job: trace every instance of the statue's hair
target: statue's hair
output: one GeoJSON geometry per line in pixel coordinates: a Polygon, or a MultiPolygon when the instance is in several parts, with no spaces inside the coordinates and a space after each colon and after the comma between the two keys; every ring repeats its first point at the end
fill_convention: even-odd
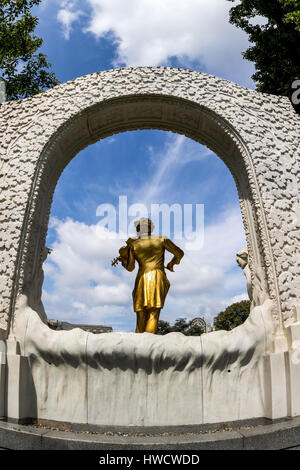
{"type": "Polygon", "coordinates": [[[140,219],[134,222],[134,224],[136,228],[137,231],[141,231],[139,230],[140,226],[146,227],[144,226],[147,226],[149,231],[149,229],[151,229],[151,232],[153,232],[154,228],[155,227],[153,222],[148,218],[143,217],[143,218],[140,219]]]}
{"type": "Polygon", "coordinates": [[[245,248],[241,250],[235,255],[242,258],[243,259],[248,258],[248,250],[249,249],[245,248]]]}

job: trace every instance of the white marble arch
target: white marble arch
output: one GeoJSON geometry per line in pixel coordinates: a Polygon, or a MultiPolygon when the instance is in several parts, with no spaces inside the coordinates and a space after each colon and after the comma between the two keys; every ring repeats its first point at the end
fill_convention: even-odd
{"type": "MultiPolygon", "coordinates": [[[[261,350],[262,338],[256,339],[249,349],[260,350],[261,366],[264,356],[268,357],[267,385],[261,389],[267,398],[263,407],[265,415],[276,415],[274,371],[284,380],[285,390],[278,392],[282,405],[281,415],[295,414],[294,400],[295,376],[288,354],[296,344],[299,318],[299,195],[298,170],[300,134],[300,122],[287,98],[257,93],[216,77],[194,71],[161,67],[142,67],[110,70],[78,78],[32,98],[2,104],[0,108],[0,185],[1,189],[0,206],[0,334],[7,347],[7,358],[18,357],[16,345],[20,345],[19,358],[13,363],[34,389],[37,397],[49,378],[40,383],[34,373],[36,353],[28,347],[37,330],[43,332],[58,355],[64,354],[54,346],[58,333],[46,330],[45,317],[40,297],[44,248],[51,202],[56,183],[63,169],[80,150],[104,137],[123,131],[148,128],[168,130],[186,135],[207,146],[221,157],[234,177],[238,190],[249,255],[249,264],[252,276],[259,270],[263,286],[270,299],[260,312],[266,311],[268,337],[261,350]]],[[[134,335],[128,337],[128,341],[140,341],[134,335]]],[[[7,404],[6,415],[14,418],[7,404]]],[[[92,338],[100,343],[104,336],[92,338]]],[[[37,403],[35,415],[41,412],[37,403]]]]}

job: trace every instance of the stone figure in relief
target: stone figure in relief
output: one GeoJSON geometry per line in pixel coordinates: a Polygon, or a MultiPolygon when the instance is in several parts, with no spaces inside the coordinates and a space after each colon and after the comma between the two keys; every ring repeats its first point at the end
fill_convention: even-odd
{"type": "Polygon", "coordinates": [[[261,269],[257,267],[254,271],[253,281],[251,277],[251,273],[248,261],[248,249],[244,248],[237,253],[236,258],[238,265],[242,268],[246,278],[247,284],[247,290],[249,298],[251,302],[251,310],[255,307],[263,304],[269,297],[267,290],[265,286],[265,282],[263,274],[261,269]]]}
{"type": "Polygon", "coordinates": [[[160,311],[163,307],[170,285],[165,272],[164,260],[165,256],[165,249],[174,255],[172,259],[165,267],[172,272],[175,264],[179,264],[184,254],[185,253],[168,238],[161,235],[155,236],[151,235],[154,229],[154,224],[149,218],[142,218],[135,222],[137,234],[137,238],[129,238],[126,242],[126,246],[121,247],[119,251],[120,256],[111,261],[113,266],[120,261],[125,269],[129,271],[133,271],[135,267],[135,261],[138,261],[139,269],[137,275],[133,292],[133,306],[137,316],[136,333],[140,333],[147,332],[156,334],[157,330],[160,311]]]}
{"type": "Polygon", "coordinates": [[[41,256],[41,267],[37,272],[32,283],[31,296],[31,303],[40,316],[41,319],[47,324],[47,316],[43,304],[41,300],[42,294],[42,288],[44,280],[43,264],[46,260],[48,255],[52,252],[52,248],[44,247],[41,256]]]}

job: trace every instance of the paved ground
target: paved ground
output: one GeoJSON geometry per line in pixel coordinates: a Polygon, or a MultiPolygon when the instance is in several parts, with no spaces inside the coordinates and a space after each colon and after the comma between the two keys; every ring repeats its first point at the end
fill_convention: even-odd
{"type": "Polygon", "coordinates": [[[300,450],[300,417],[274,422],[268,420],[261,421],[255,420],[245,423],[221,423],[217,425],[205,426],[186,426],[162,428],[135,428],[129,427],[109,428],[105,427],[87,430],[70,430],[70,425],[64,424],[62,428],[38,424],[34,425],[20,425],[0,421],[0,447],[7,449],[60,450],[66,449],[75,450],[219,450],[256,450],[260,449],[281,450],[285,449],[292,450],[300,450]]]}

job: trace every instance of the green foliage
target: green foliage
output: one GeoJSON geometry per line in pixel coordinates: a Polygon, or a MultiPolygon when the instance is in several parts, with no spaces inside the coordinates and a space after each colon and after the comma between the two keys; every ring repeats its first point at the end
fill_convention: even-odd
{"type": "Polygon", "coordinates": [[[187,322],[185,318],[177,318],[172,328],[172,331],[175,332],[184,332],[184,330],[188,327],[189,323],[187,322]]]}
{"type": "Polygon", "coordinates": [[[294,23],[295,25],[296,30],[300,32],[300,0],[281,0],[287,10],[287,12],[285,16],[285,22],[290,23],[294,23]]]}
{"type": "Polygon", "coordinates": [[[204,329],[199,326],[195,325],[192,326],[188,328],[188,331],[183,332],[185,335],[190,336],[199,336],[206,332],[204,330],[204,329]]]}
{"type": "Polygon", "coordinates": [[[38,18],[32,15],[31,10],[32,6],[40,4],[42,0],[0,0],[0,78],[4,79],[6,86],[7,99],[19,99],[37,94],[45,89],[55,86],[59,83],[53,72],[46,71],[51,65],[47,60],[46,55],[37,52],[43,43],[42,39],[35,35],[34,31],[38,23],[38,18]]]}
{"type": "MultiPolygon", "coordinates": [[[[292,84],[296,78],[300,78],[300,0],[241,0],[240,4],[230,9],[230,22],[236,26],[244,30],[248,35],[250,41],[253,45],[246,50],[242,55],[248,60],[254,62],[256,71],[252,78],[257,82],[257,91],[290,97],[293,93],[292,84]],[[257,24],[256,17],[261,15],[265,20],[266,24],[257,24]]],[[[299,114],[300,110],[299,105],[295,105],[295,109],[299,114]]],[[[233,2],[237,0],[228,0],[233,2]]]]}
{"type": "Polygon", "coordinates": [[[158,327],[157,334],[159,335],[163,335],[167,334],[171,332],[171,326],[168,322],[161,320],[160,319],[158,323],[158,327]]]}
{"type": "Polygon", "coordinates": [[[158,329],[157,334],[159,335],[163,335],[167,334],[171,332],[180,332],[187,336],[199,336],[204,333],[204,330],[198,326],[191,326],[192,321],[188,322],[185,318],[177,318],[173,326],[171,326],[168,322],[160,320],[158,323],[158,329]]]}
{"type": "Polygon", "coordinates": [[[214,320],[214,326],[215,330],[226,330],[228,331],[242,324],[248,318],[250,311],[250,301],[242,301],[233,304],[226,308],[225,311],[219,313],[214,320]]]}

